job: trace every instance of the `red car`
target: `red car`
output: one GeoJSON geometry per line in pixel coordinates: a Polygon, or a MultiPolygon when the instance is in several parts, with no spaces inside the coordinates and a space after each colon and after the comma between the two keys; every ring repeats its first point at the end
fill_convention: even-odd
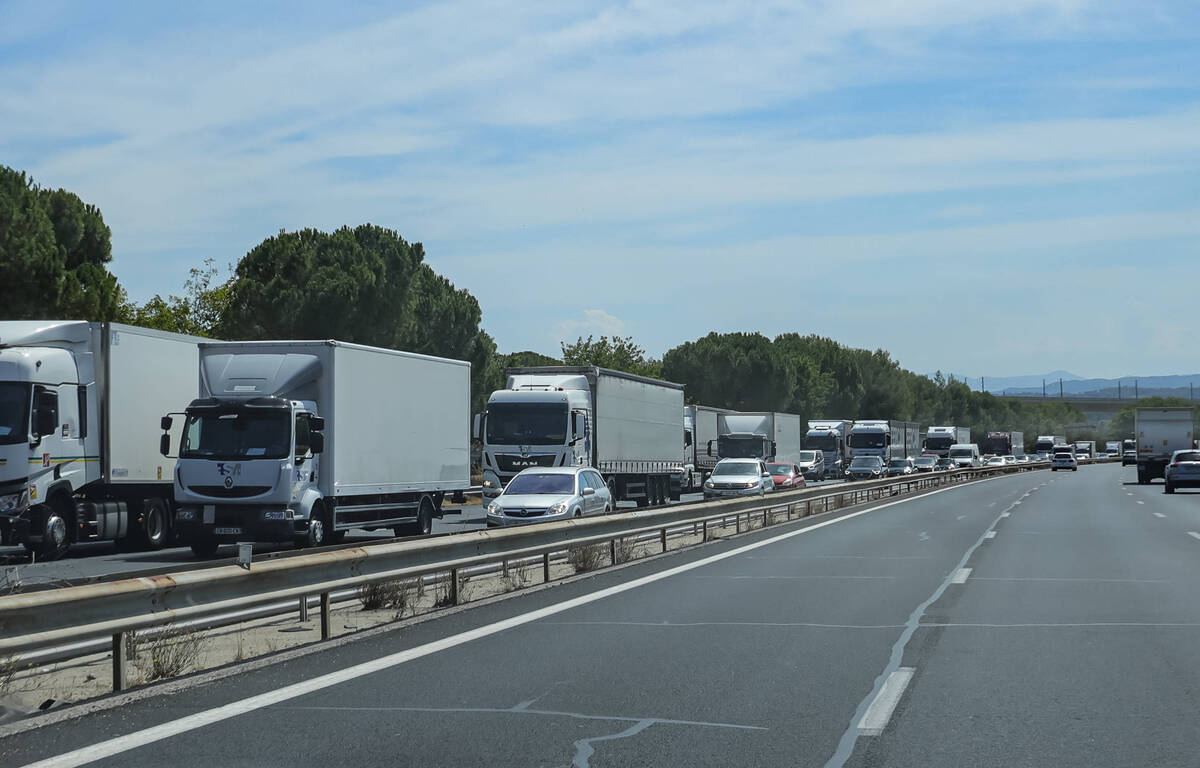
{"type": "Polygon", "coordinates": [[[768,463],[767,467],[772,477],[776,490],[787,490],[805,488],[806,484],[802,471],[797,465],[786,463],[768,463]]]}

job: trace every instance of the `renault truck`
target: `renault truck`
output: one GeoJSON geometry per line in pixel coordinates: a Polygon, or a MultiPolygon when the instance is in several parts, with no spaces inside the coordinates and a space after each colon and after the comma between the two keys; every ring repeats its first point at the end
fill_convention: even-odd
{"type": "MultiPolygon", "coordinates": [[[[247,341],[199,345],[199,396],[187,403],[185,411],[162,415],[161,428],[170,430],[175,416],[183,419],[174,476],[178,533],[198,557],[211,556],[223,542],[292,542],[305,547],[338,542],[351,528],[392,530],[397,536],[430,534],[433,517],[440,517],[444,497],[470,487],[470,363],[335,341],[247,341]]],[[[159,451],[166,455],[172,448],[170,431],[162,433],[159,451]]]]}
{"type": "Polygon", "coordinates": [[[681,420],[684,404],[683,385],[594,366],[538,366],[507,369],[507,388],[490,393],[486,412],[476,415],[472,433],[482,441],[482,493],[485,499],[495,498],[515,475],[528,467],[592,466],[602,474],[615,500],[632,500],[640,506],[665,503],[672,496],[671,479],[680,463],[681,420]]]}
{"type": "Polygon", "coordinates": [[[853,422],[849,420],[828,419],[809,421],[804,443],[805,449],[822,451],[824,462],[824,477],[842,479],[850,461],[849,432],[853,422]]]}
{"type": "Polygon", "coordinates": [[[707,446],[708,452],[720,459],[731,458],[753,458],[768,462],[795,462],[802,447],[801,421],[799,415],[776,412],[738,412],[718,415],[718,439],[707,446]]]}
{"type": "Polygon", "coordinates": [[[172,479],[175,463],[158,455],[155,445],[161,411],[197,396],[196,368],[200,338],[118,324],[75,321],[0,321],[0,541],[9,545],[21,544],[38,560],[60,558],[73,542],[110,541],[153,550],[170,542],[174,502],[172,479]]]}

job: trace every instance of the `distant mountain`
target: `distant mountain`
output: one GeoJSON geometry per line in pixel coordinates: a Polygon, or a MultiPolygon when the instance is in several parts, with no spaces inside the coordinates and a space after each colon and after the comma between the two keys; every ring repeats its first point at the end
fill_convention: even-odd
{"type": "MultiPolygon", "coordinates": [[[[1058,395],[1061,387],[1062,394],[1097,397],[1133,397],[1135,392],[1139,396],[1179,397],[1188,398],[1194,395],[1200,395],[1200,374],[1156,376],[1131,376],[1118,379],[1083,378],[1065,371],[1056,371],[1040,376],[984,377],[983,382],[989,392],[999,395],[1042,395],[1044,380],[1046,394],[1050,396],[1058,395]]],[[[966,377],[955,375],[956,379],[964,381],[974,390],[981,390],[981,379],[977,377],[966,377]]]]}

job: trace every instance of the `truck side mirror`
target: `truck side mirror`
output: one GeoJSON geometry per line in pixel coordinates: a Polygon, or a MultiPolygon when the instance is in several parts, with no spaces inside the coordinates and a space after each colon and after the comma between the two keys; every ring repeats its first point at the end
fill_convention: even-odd
{"type": "Polygon", "coordinates": [[[573,433],[575,438],[579,439],[583,437],[586,430],[586,421],[585,414],[579,411],[575,411],[573,414],[573,433]]]}
{"type": "Polygon", "coordinates": [[[309,420],[310,430],[315,431],[323,431],[325,428],[325,421],[324,417],[315,416],[311,416],[309,420]]]}
{"type": "Polygon", "coordinates": [[[689,447],[693,445],[693,437],[691,431],[685,431],[684,436],[684,443],[685,447],[689,447]]]}
{"type": "Polygon", "coordinates": [[[173,420],[171,416],[167,415],[161,417],[160,422],[160,429],[165,432],[171,430],[173,425],[173,420]]]}
{"type": "Polygon", "coordinates": [[[472,438],[476,440],[481,440],[483,413],[477,413],[473,415],[472,438]]]}
{"type": "MultiPolygon", "coordinates": [[[[170,433],[164,432],[160,437],[159,451],[162,456],[167,457],[170,451],[170,433]]],[[[168,416],[163,418],[169,418],[168,416]]]]}
{"type": "Polygon", "coordinates": [[[309,437],[310,445],[310,449],[313,455],[323,453],[325,445],[324,434],[320,432],[312,432],[309,437]]]}
{"type": "Polygon", "coordinates": [[[712,446],[712,442],[710,439],[707,443],[707,455],[711,457],[712,455],[713,457],[712,446]]]}

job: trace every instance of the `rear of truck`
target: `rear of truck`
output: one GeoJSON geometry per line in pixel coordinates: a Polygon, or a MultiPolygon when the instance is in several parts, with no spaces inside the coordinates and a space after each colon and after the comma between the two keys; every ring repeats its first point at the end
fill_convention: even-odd
{"type": "Polygon", "coordinates": [[[1139,484],[1148,484],[1155,478],[1163,478],[1165,469],[1174,451],[1192,448],[1194,432],[1191,408],[1137,408],[1135,412],[1135,438],[1137,442],[1137,478],[1139,484]]]}

